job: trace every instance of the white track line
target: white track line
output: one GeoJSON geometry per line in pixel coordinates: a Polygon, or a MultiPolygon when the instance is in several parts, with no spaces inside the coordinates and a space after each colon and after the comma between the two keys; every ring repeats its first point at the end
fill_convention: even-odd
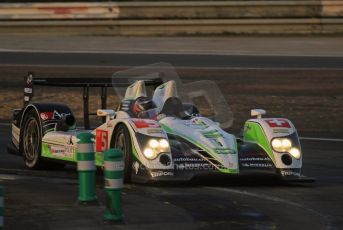
{"type": "Polygon", "coordinates": [[[0,52],[17,53],[35,53],[68,54],[141,54],[164,55],[181,55],[179,54],[188,55],[209,55],[232,56],[262,56],[273,57],[277,56],[290,57],[336,57],[340,58],[343,56],[340,54],[299,54],[281,53],[283,52],[275,53],[266,53],[255,51],[257,52],[249,52],[238,50],[210,50],[206,50],[200,51],[196,49],[187,49],[171,50],[173,49],[160,50],[137,48],[133,50],[100,50],[72,50],[74,51],[60,49],[62,50],[36,49],[16,49],[0,48],[0,52]]]}
{"type": "Polygon", "coordinates": [[[326,141],[339,142],[343,142],[343,139],[331,138],[322,138],[318,137],[320,138],[314,137],[299,137],[299,139],[306,140],[322,141],[326,141]]]}

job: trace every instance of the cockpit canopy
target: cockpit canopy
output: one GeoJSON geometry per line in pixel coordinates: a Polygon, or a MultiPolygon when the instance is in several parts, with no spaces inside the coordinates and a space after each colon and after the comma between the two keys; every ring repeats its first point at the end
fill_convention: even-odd
{"type": "Polygon", "coordinates": [[[233,114],[224,96],[215,82],[208,80],[191,81],[183,82],[178,75],[174,67],[167,63],[157,63],[149,65],[142,66],[119,71],[113,74],[112,79],[112,84],[116,94],[122,102],[124,110],[131,116],[137,117],[137,116],[150,118],[162,113],[168,116],[178,117],[182,119],[186,119],[200,113],[201,115],[219,123],[221,128],[228,128],[232,125],[233,119],[233,114]],[[155,104],[156,108],[150,108],[141,112],[139,115],[134,115],[132,103],[140,97],[148,98],[155,104]],[[132,109],[132,113],[129,112],[128,108],[132,109]]]}

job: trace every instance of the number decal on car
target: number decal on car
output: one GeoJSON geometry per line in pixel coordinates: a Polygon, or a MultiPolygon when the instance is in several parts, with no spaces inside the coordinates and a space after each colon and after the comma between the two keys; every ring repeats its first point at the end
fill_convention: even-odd
{"type": "Polygon", "coordinates": [[[108,149],[108,131],[104,130],[97,129],[96,132],[96,150],[97,152],[101,152],[108,149]]]}

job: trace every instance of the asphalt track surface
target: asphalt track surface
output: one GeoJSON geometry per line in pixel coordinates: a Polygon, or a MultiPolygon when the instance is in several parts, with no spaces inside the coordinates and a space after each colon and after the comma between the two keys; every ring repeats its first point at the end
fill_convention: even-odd
{"type": "MultiPolygon", "coordinates": [[[[316,183],[278,183],[270,178],[258,177],[228,178],[224,180],[200,180],[184,185],[130,185],[125,191],[128,195],[124,197],[124,210],[126,203],[130,205],[130,196],[136,195],[148,200],[155,210],[147,210],[147,214],[156,212],[157,219],[143,220],[128,216],[127,230],[134,226],[151,227],[155,224],[164,224],[174,222],[171,226],[183,229],[310,229],[343,229],[343,168],[341,167],[343,160],[342,150],[343,142],[336,141],[302,140],[303,152],[303,174],[317,178],[316,183]],[[164,206],[167,204],[177,210],[177,216],[171,217],[166,213],[173,212],[164,206]]],[[[30,171],[25,169],[21,157],[6,154],[6,146],[10,139],[10,126],[2,124],[0,134],[1,138],[0,145],[0,173],[39,176],[48,177],[49,183],[45,183],[40,180],[36,181],[32,178],[22,190],[31,188],[37,196],[45,196],[45,203],[50,198],[59,196],[59,190],[54,189],[55,184],[51,184],[52,178],[61,177],[76,178],[76,172],[74,167],[69,167],[63,171],[30,171]]],[[[15,217],[11,216],[8,221],[10,226],[15,226],[20,229],[25,227],[14,221],[15,217]]],[[[136,208],[142,208],[138,203],[136,208]]]]}
{"type": "Polygon", "coordinates": [[[78,53],[58,52],[54,53],[46,52],[22,52],[0,52],[1,65],[64,65],[68,66],[72,65],[89,66],[137,66],[160,62],[166,62],[178,67],[184,67],[229,68],[266,68],[271,69],[275,68],[300,69],[342,69],[343,57],[312,57],[290,56],[284,56],[234,55],[204,55],[198,54],[194,55],[180,54],[136,54],[114,53],[78,53]]]}
{"type": "MultiPolygon", "coordinates": [[[[127,217],[128,224],[118,228],[127,229],[147,228],[182,229],[343,229],[343,141],[325,141],[317,140],[302,140],[303,154],[303,174],[317,179],[316,183],[277,183],[269,178],[259,177],[228,178],[224,180],[202,180],[180,185],[127,185],[125,189],[124,207],[131,207],[138,210],[142,213],[146,212],[144,220],[134,212],[127,212],[133,215],[127,217]],[[137,204],[132,201],[134,195],[146,199],[146,206],[137,204]]],[[[153,54],[141,56],[141,54],[96,54],[88,55],[77,53],[56,53],[0,52],[1,65],[15,65],[19,66],[34,65],[54,65],[129,66],[149,64],[156,62],[168,62],[176,66],[184,66],[214,68],[282,68],[341,69],[343,58],[335,57],[284,57],[262,56],[196,55],[171,55],[153,54]]],[[[23,198],[26,191],[34,191],[35,197],[42,205],[49,200],[67,193],[75,187],[75,183],[66,183],[65,191],[54,189],[55,184],[51,182],[53,178],[68,177],[72,179],[76,177],[75,167],[70,167],[62,171],[30,171],[26,170],[20,157],[7,154],[6,146],[10,139],[10,125],[1,124],[0,129],[0,173],[7,175],[40,176],[33,177],[22,185],[15,182],[15,178],[6,183],[14,189],[23,190],[23,198]],[[48,178],[46,183],[43,179],[34,179],[42,177],[48,178]]],[[[28,211],[13,210],[7,221],[7,226],[17,229],[39,229],[38,222],[45,223],[43,219],[54,220],[49,215],[39,216],[39,204],[34,204],[35,209],[28,211]],[[37,221],[32,220],[27,226],[28,220],[20,217],[24,214],[31,217],[37,215],[37,221]]],[[[96,229],[96,224],[89,222],[84,229],[96,229]]],[[[25,207],[27,200],[20,206],[10,199],[9,204],[18,207],[25,207]]],[[[53,207],[46,212],[54,213],[53,207]]],[[[61,203],[68,201],[61,199],[61,203]]]]}

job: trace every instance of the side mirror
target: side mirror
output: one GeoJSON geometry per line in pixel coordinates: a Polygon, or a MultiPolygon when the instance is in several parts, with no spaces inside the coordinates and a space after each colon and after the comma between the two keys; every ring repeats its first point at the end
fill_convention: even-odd
{"type": "Polygon", "coordinates": [[[97,112],[97,116],[102,117],[106,116],[104,117],[106,117],[106,122],[107,122],[115,117],[116,114],[114,110],[108,109],[98,109],[97,112]]]}
{"type": "Polygon", "coordinates": [[[266,111],[262,109],[252,109],[251,112],[251,116],[253,117],[257,117],[258,119],[262,118],[263,117],[261,116],[266,114],[266,111]]]}

